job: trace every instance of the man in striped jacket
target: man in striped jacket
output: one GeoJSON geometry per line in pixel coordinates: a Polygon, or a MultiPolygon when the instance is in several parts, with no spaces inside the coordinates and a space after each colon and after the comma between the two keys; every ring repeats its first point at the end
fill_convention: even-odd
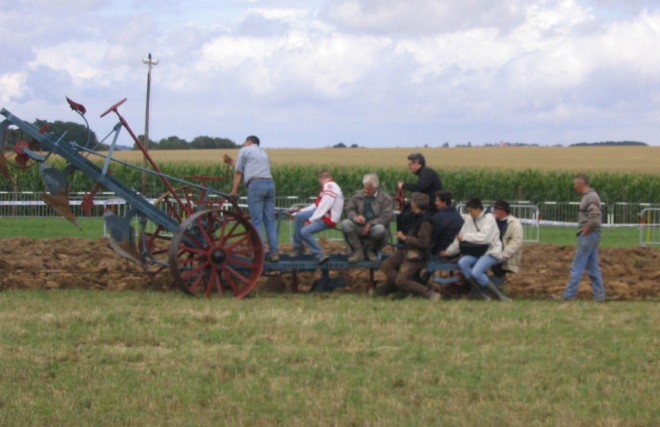
{"type": "Polygon", "coordinates": [[[325,169],[319,173],[318,178],[321,187],[321,191],[316,199],[315,203],[303,209],[295,215],[294,247],[292,257],[301,257],[304,253],[304,244],[310,249],[316,260],[320,263],[328,262],[329,256],[325,254],[313,235],[327,229],[334,228],[340,219],[344,204],[344,198],[340,187],[334,181],[331,173],[325,169]]]}

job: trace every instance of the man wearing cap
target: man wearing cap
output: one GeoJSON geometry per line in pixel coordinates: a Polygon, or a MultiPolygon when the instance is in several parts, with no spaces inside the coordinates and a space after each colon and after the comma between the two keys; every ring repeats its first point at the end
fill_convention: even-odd
{"type": "Polygon", "coordinates": [[[266,152],[260,148],[260,139],[255,136],[248,136],[239,152],[235,167],[235,171],[231,193],[232,198],[238,196],[238,188],[242,180],[247,188],[248,210],[252,224],[256,229],[263,243],[265,243],[263,229],[265,225],[270,252],[270,261],[275,262],[279,261],[278,244],[278,236],[275,221],[275,187],[270,168],[270,161],[266,152]]]}
{"type": "Polygon", "coordinates": [[[493,206],[493,213],[495,217],[500,234],[503,249],[499,258],[500,263],[494,266],[492,270],[496,277],[503,279],[507,272],[518,273],[522,257],[523,239],[523,228],[519,219],[510,214],[511,211],[509,203],[503,200],[496,200],[493,206]]]}
{"type": "Polygon", "coordinates": [[[570,271],[570,278],[561,299],[566,300],[574,300],[580,281],[585,268],[591,281],[594,301],[601,302],[605,301],[605,289],[599,266],[598,255],[598,247],[601,236],[601,228],[602,214],[600,198],[596,191],[589,186],[589,179],[586,175],[578,174],[573,181],[574,190],[583,196],[579,207],[578,222],[578,247],[570,271]]]}

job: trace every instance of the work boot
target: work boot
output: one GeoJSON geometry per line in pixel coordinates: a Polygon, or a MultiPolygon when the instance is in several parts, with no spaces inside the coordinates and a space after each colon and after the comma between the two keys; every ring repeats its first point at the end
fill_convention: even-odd
{"type": "Polygon", "coordinates": [[[378,256],[376,252],[375,251],[371,249],[367,249],[367,256],[368,260],[374,262],[378,260],[378,256]]]}
{"type": "Polygon", "coordinates": [[[394,281],[388,279],[384,284],[383,286],[377,287],[374,291],[374,295],[379,296],[385,296],[393,293],[397,291],[398,289],[394,283],[394,281]]]}
{"type": "MultiPolygon", "coordinates": [[[[345,237],[347,242],[349,246],[353,251],[353,256],[359,255],[362,257],[358,261],[364,260],[364,249],[361,241],[358,235],[354,233],[349,233],[345,235],[345,237]]],[[[349,261],[350,262],[358,262],[356,261],[349,261]]]]}
{"type": "Polygon", "coordinates": [[[355,263],[360,262],[366,260],[362,251],[358,251],[360,252],[356,252],[347,259],[348,262],[351,263],[355,263]]]}
{"type": "Polygon", "coordinates": [[[436,292],[431,290],[426,295],[426,297],[430,300],[434,302],[439,300],[441,296],[440,294],[436,292]]]}
{"type": "Polygon", "coordinates": [[[511,298],[508,297],[501,292],[490,280],[486,286],[486,289],[492,293],[499,301],[511,301],[511,298]]]}
{"type": "Polygon", "coordinates": [[[270,254],[269,258],[271,262],[275,262],[273,263],[279,262],[279,253],[276,251],[272,251],[270,254]]]}
{"type": "Polygon", "coordinates": [[[471,299],[489,301],[493,299],[490,296],[484,292],[481,285],[473,279],[466,279],[469,284],[471,289],[470,296],[471,299]]]}

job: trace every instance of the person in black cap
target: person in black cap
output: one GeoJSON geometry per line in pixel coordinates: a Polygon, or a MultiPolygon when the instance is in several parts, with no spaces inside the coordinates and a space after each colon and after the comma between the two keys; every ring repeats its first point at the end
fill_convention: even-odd
{"type": "Polygon", "coordinates": [[[499,278],[504,279],[505,275],[509,272],[517,273],[521,264],[523,244],[523,229],[520,220],[512,215],[509,203],[503,200],[496,200],[493,206],[493,213],[496,219],[498,227],[500,231],[500,238],[503,247],[502,252],[499,258],[500,263],[493,267],[493,273],[499,278]]]}

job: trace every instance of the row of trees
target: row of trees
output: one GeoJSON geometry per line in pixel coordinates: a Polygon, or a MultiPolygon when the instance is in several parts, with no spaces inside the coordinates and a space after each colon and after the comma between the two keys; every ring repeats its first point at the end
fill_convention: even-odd
{"type": "MultiPolygon", "coordinates": [[[[157,142],[150,140],[149,145],[149,150],[174,150],[197,149],[225,149],[240,148],[240,146],[230,139],[205,136],[199,136],[190,141],[174,136],[169,136],[171,137],[164,138],[157,142]]],[[[137,137],[142,141],[145,136],[141,135],[137,137]]],[[[134,145],[133,150],[138,149],[134,145]]]]}
{"type": "MultiPolygon", "coordinates": [[[[110,147],[106,144],[99,144],[96,134],[85,126],[79,123],[58,121],[50,122],[44,120],[36,119],[33,124],[39,129],[47,125],[47,132],[51,132],[58,137],[66,133],[64,140],[67,142],[74,142],[82,146],[95,149],[99,151],[107,150],[110,147]]],[[[209,149],[225,149],[240,148],[240,146],[230,139],[224,138],[217,138],[206,136],[199,136],[190,141],[175,136],[171,136],[157,141],[150,140],[149,149],[154,150],[209,149]]],[[[9,132],[9,136],[10,142],[16,142],[22,139],[29,139],[19,130],[9,132]]],[[[137,137],[142,141],[144,140],[144,134],[137,137]]],[[[136,145],[131,148],[137,150],[136,145]]]]}

